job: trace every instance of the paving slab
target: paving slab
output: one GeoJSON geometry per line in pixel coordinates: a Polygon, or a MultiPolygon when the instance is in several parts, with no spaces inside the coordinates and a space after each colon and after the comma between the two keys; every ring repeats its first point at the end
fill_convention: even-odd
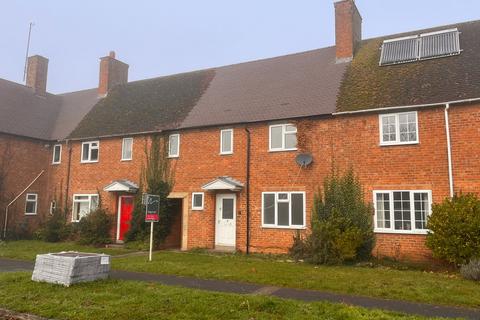
{"type": "MultiPolygon", "coordinates": [[[[480,309],[444,306],[404,301],[333,293],[320,291],[288,288],[221,280],[212,280],[170,275],[114,270],[110,271],[110,277],[114,279],[160,283],[166,285],[183,287],[217,292],[228,293],[260,295],[311,302],[325,301],[363,307],[371,309],[379,309],[415,315],[430,317],[458,318],[471,319],[480,319],[480,309]]],[[[5,259],[0,258],[0,272],[19,271],[32,271],[34,263],[24,261],[5,259]]]]}

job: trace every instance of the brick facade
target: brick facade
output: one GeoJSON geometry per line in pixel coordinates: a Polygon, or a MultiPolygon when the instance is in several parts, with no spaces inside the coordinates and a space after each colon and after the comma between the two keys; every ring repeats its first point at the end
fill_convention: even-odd
{"type": "MultiPolygon", "coordinates": [[[[175,183],[173,193],[187,195],[183,204],[188,206],[187,217],[179,218],[175,231],[187,230],[187,235],[172,236],[170,240],[178,245],[181,236],[186,242],[183,248],[213,248],[215,244],[215,192],[205,192],[204,211],[191,211],[191,192],[203,192],[202,186],[220,176],[229,176],[241,182],[246,183],[247,127],[251,134],[250,185],[250,251],[256,252],[285,253],[291,245],[295,230],[287,229],[263,228],[261,224],[261,193],[267,191],[306,191],[306,214],[308,227],[314,193],[331,171],[333,164],[343,171],[352,166],[364,186],[366,201],[373,202],[373,190],[432,190],[433,202],[440,202],[449,195],[449,188],[444,111],[443,107],[418,109],[419,144],[388,146],[379,146],[379,113],[370,113],[310,118],[288,121],[297,125],[298,151],[268,152],[269,123],[230,126],[234,131],[234,149],[232,155],[220,155],[220,127],[184,130],[180,131],[180,157],[171,161],[175,171],[175,183]],[[313,154],[313,163],[306,168],[300,168],[294,160],[299,151],[313,154]]],[[[2,147],[7,140],[14,146],[13,167],[9,169],[6,195],[12,195],[21,190],[36,173],[46,169],[45,175],[29,191],[39,192],[39,217],[25,217],[22,212],[25,202],[24,196],[10,209],[17,222],[23,219],[38,220],[45,216],[51,199],[60,198],[71,209],[73,194],[100,194],[105,208],[117,218],[118,194],[105,192],[103,188],[114,180],[127,179],[138,183],[141,167],[145,160],[145,147],[150,145],[150,136],[134,136],[133,161],[121,161],[122,138],[100,139],[99,163],[80,163],[81,142],[75,141],[63,144],[61,165],[51,165],[52,147],[38,141],[2,136],[2,147]]],[[[478,138],[479,105],[451,107],[450,116],[455,192],[479,192],[480,164],[478,138]]],[[[425,236],[420,235],[379,233],[373,254],[405,260],[424,261],[432,257],[424,244],[425,236]]],[[[237,193],[236,228],[236,249],[246,251],[246,194],[244,189],[237,193]]]]}

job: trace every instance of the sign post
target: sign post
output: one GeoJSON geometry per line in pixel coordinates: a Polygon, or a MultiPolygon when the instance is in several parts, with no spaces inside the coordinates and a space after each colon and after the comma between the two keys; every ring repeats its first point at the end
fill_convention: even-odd
{"type": "Polygon", "coordinates": [[[149,257],[149,261],[152,261],[153,238],[153,231],[154,223],[159,221],[160,198],[160,196],[156,195],[147,194],[143,196],[146,209],[146,213],[145,222],[150,222],[150,242],[149,257]]]}

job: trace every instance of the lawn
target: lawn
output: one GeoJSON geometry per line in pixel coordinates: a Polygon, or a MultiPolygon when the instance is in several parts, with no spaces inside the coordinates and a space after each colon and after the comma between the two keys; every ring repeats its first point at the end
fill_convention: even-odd
{"type": "Polygon", "coordinates": [[[306,303],[261,296],[247,296],[228,294],[211,293],[195,290],[129,281],[110,280],[76,285],[69,288],[30,281],[30,273],[6,273],[0,275],[0,306],[19,312],[31,313],[49,318],[63,319],[178,319],[346,319],[366,320],[371,319],[427,319],[420,317],[409,316],[330,303],[306,303]]]}
{"type": "MultiPolygon", "coordinates": [[[[181,252],[161,251],[154,253],[153,262],[146,262],[146,256],[138,256],[118,257],[112,260],[112,269],[142,272],[159,273],[195,277],[209,279],[218,279],[247,282],[269,285],[317,290],[366,296],[454,306],[480,307],[480,283],[464,280],[457,274],[433,273],[414,270],[399,270],[383,267],[331,266],[314,266],[304,263],[292,263],[284,259],[265,256],[247,256],[239,254],[211,254],[204,252],[181,252]]],[[[36,241],[19,241],[0,246],[0,257],[34,260],[35,252],[44,252],[75,249],[92,252],[92,248],[76,247],[72,244],[46,244],[36,241]]],[[[124,253],[127,251],[117,249],[111,252],[106,249],[97,250],[114,254],[124,253]]]]}
{"type": "Polygon", "coordinates": [[[79,251],[95,253],[104,253],[112,255],[118,255],[132,252],[133,250],[118,248],[99,248],[88,246],[79,245],[73,242],[54,243],[50,243],[39,241],[22,240],[22,241],[0,242],[0,258],[9,258],[21,260],[28,260],[32,261],[35,260],[37,254],[64,251],[79,251]]]}
{"type": "Polygon", "coordinates": [[[314,266],[304,263],[294,263],[278,259],[240,255],[226,255],[199,253],[184,253],[163,251],[155,253],[152,262],[148,263],[145,257],[130,257],[113,259],[112,266],[115,269],[143,272],[160,273],[211,279],[222,279],[296,288],[311,289],[350,294],[437,304],[476,307],[480,307],[480,284],[462,279],[457,275],[425,272],[416,270],[396,270],[384,267],[332,266],[314,266]]]}

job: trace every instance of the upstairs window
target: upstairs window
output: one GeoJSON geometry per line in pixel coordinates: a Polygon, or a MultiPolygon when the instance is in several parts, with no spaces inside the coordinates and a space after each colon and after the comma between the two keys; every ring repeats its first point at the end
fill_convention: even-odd
{"type": "Polygon", "coordinates": [[[224,155],[229,154],[233,154],[233,129],[224,129],[226,130],[221,130],[220,141],[220,154],[224,155]]]}
{"type": "Polygon", "coordinates": [[[178,134],[173,134],[169,136],[168,155],[168,157],[172,158],[179,157],[180,139],[180,135],[178,134]]]}
{"type": "Polygon", "coordinates": [[[305,228],[305,192],[264,192],[262,195],[262,227],[285,228],[305,228]]]}
{"type": "Polygon", "coordinates": [[[132,160],[133,154],[133,138],[124,138],[122,142],[122,156],[121,160],[123,161],[127,161],[132,160]]]}
{"type": "Polygon", "coordinates": [[[431,191],[374,191],[375,221],[375,232],[398,233],[426,233],[427,229],[426,227],[428,218],[431,212],[431,191]]]}
{"type": "Polygon", "coordinates": [[[77,194],[73,196],[73,200],[72,221],[74,222],[78,222],[89,213],[97,209],[99,201],[99,196],[96,194],[91,194],[79,195],[77,194]]]}
{"type": "Polygon", "coordinates": [[[270,125],[269,144],[269,151],[280,151],[297,150],[297,129],[295,125],[291,124],[282,124],[278,125],[270,125]]]}
{"type": "Polygon", "coordinates": [[[99,156],[99,141],[92,141],[90,142],[83,142],[82,145],[81,162],[83,163],[87,163],[98,162],[99,156]]]}
{"type": "Polygon", "coordinates": [[[59,164],[61,163],[61,159],[62,145],[60,144],[55,144],[53,148],[53,153],[52,164],[59,164]]]}
{"type": "Polygon", "coordinates": [[[26,215],[36,215],[37,213],[37,207],[38,195],[35,193],[27,193],[26,195],[25,214],[26,215]]]}
{"type": "Polygon", "coordinates": [[[417,112],[405,112],[407,113],[388,114],[380,115],[379,121],[380,123],[380,144],[383,145],[410,144],[414,144],[419,142],[418,135],[418,123],[417,112]]]}

